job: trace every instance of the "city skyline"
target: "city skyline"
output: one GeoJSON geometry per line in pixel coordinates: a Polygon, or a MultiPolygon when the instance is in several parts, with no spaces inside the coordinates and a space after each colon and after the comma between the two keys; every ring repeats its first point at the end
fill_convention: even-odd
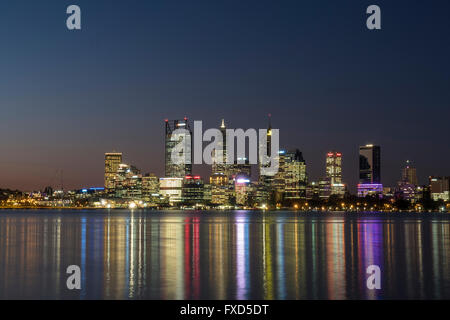
{"type": "MultiPolygon", "coordinates": [[[[310,164],[307,159],[303,160],[308,164],[308,170],[306,172],[309,182],[315,181],[318,182],[325,178],[330,179],[331,184],[337,183],[341,184],[343,183],[348,191],[353,194],[357,194],[357,186],[362,183],[371,183],[369,173],[369,180],[362,179],[361,156],[361,150],[372,150],[374,147],[377,151],[378,163],[378,170],[376,179],[382,186],[389,187],[395,187],[397,183],[405,179],[405,169],[414,169],[414,178],[417,185],[428,185],[430,176],[446,176],[446,173],[432,174],[423,174],[424,183],[419,183],[418,175],[415,166],[410,168],[411,160],[405,160],[406,168],[401,166],[397,167],[398,177],[392,184],[388,184],[381,178],[380,169],[382,162],[380,155],[380,146],[372,144],[359,145],[359,175],[354,186],[346,181],[354,180],[343,172],[343,164],[342,158],[347,160],[345,156],[342,152],[338,152],[333,148],[324,153],[323,167],[321,172],[316,176],[311,176],[309,173],[310,164]],[[330,166],[329,159],[339,158],[338,171],[338,182],[334,181],[334,174],[330,174],[330,166]]],[[[103,181],[98,184],[84,184],[66,188],[67,189],[74,190],[86,187],[97,187],[101,186],[107,189],[107,174],[114,174],[117,170],[120,164],[127,163],[134,166],[144,173],[155,174],[159,177],[170,177],[190,175],[194,174],[203,176],[202,178],[207,179],[214,174],[214,165],[190,165],[185,174],[177,175],[169,170],[169,174],[167,174],[167,158],[174,146],[170,139],[170,132],[176,128],[178,123],[187,126],[194,140],[189,124],[191,121],[187,116],[180,120],[172,120],[164,119],[165,131],[164,143],[165,155],[162,160],[163,166],[163,172],[157,172],[144,169],[134,164],[141,162],[126,156],[125,153],[115,149],[101,154],[105,157],[105,166],[109,166],[106,163],[106,157],[111,157],[110,170],[104,169],[102,176],[103,181]]],[[[57,188],[62,185],[66,186],[63,176],[63,171],[56,169],[52,178],[53,184],[49,184],[36,189],[32,189],[28,190],[24,189],[12,188],[0,185],[0,189],[16,189],[22,191],[37,191],[49,186],[57,188]]],[[[247,165],[250,167],[254,166],[253,172],[250,176],[255,182],[260,178],[259,173],[254,173],[260,165],[247,165]]],[[[222,119],[218,127],[222,130],[235,128],[225,127],[225,119],[222,119]]],[[[287,150],[291,151],[295,150],[302,152],[299,148],[285,148],[281,145],[279,150],[284,152],[287,150]]],[[[271,122],[271,114],[269,114],[269,122],[268,129],[272,129],[271,122]]],[[[333,168],[337,165],[333,163],[333,168]]]]}
{"type": "Polygon", "coordinates": [[[367,0],[358,5],[342,3],[305,4],[288,1],[282,6],[266,1],[250,1],[244,4],[139,2],[117,3],[112,7],[108,1],[80,2],[83,12],[83,30],[71,33],[65,26],[67,3],[17,1],[0,6],[3,17],[0,24],[6,45],[1,52],[0,103],[3,112],[0,121],[0,188],[36,190],[59,183],[61,169],[67,189],[103,185],[103,152],[118,150],[127,155],[125,160],[146,171],[162,176],[164,171],[164,139],[160,124],[164,118],[179,119],[186,116],[193,120],[203,120],[206,127],[217,127],[223,117],[232,128],[257,128],[266,126],[266,114],[273,113],[273,126],[280,129],[280,145],[287,149],[300,149],[307,163],[310,176],[315,180],[323,176],[324,154],[333,149],[343,153],[343,176],[349,186],[356,186],[358,179],[358,146],[371,143],[383,146],[383,184],[394,185],[401,177],[398,169],[409,159],[415,163],[419,184],[425,184],[429,175],[448,176],[449,148],[441,147],[447,145],[450,93],[448,89],[450,45],[443,40],[450,30],[446,22],[449,2],[439,2],[432,6],[415,1],[377,2],[383,9],[383,29],[375,33],[365,27],[367,0]]]}

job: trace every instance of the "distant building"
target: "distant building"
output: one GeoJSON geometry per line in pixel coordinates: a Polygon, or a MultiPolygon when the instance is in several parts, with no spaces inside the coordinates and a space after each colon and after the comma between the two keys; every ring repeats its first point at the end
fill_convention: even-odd
{"type": "Polygon", "coordinates": [[[295,200],[306,199],[307,174],[306,173],[306,164],[301,151],[297,149],[295,150],[286,152],[284,156],[283,167],[283,171],[285,183],[284,190],[284,198],[287,200],[295,200]]]}
{"type": "Polygon", "coordinates": [[[108,192],[112,192],[114,188],[114,180],[118,170],[119,166],[122,162],[122,153],[105,153],[105,169],[104,182],[105,190],[108,192]]]}
{"type": "Polygon", "coordinates": [[[402,170],[402,181],[407,182],[412,185],[413,185],[417,186],[418,184],[417,174],[416,169],[412,164],[410,160],[408,160],[406,161],[406,165],[402,170]]]}
{"type": "Polygon", "coordinates": [[[369,144],[368,145],[359,147],[359,178],[360,184],[381,184],[381,155],[380,146],[376,146],[369,144]]]}
{"type": "Polygon", "coordinates": [[[195,176],[189,175],[184,178],[183,182],[182,191],[182,200],[183,204],[188,205],[196,206],[197,205],[204,205],[204,183],[200,176],[195,176]]]}
{"type": "Polygon", "coordinates": [[[236,204],[242,206],[253,206],[254,187],[253,186],[250,180],[250,177],[246,175],[238,175],[235,179],[234,184],[235,182],[235,188],[236,204]]]}
{"type": "Polygon", "coordinates": [[[206,184],[205,182],[204,187],[204,192],[203,203],[206,205],[210,205],[212,201],[212,188],[210,184],[206,184]]]}
{"type": "Polygon", "coordinates": [[[395,188],[389,187],[383,187],[383,198],[393,198],[395,195],[395,188]]]}
{"type": "Polygon", "coordinates": [[[215,205],[224,205],[228,204],[229,200],[229,181],[227,175],[220,173],[216,173],[211,175],[210,179],[211,193],[211,203],[215,205]]]}
{"type": "Polygon", "coordinates": [[[226,127],[224,119],[223,118],[221,123],[220,130],[220,131],[222,135],[222,141],[219,141],[217,150],[214,150],[214,152],[212,156],[212,174],[222,174],[227,175],[228,171],[227,158],[227,154],[226,147],[227,149],[226,140],[226,127]]]}
{"type": "Polygon", "coordinates": [[[154,201],[154,200],[159,198],[159,178],[153,174],[147,174],[144,176],[142,176],[142,192],[143,198],[147,201],[154,201]]]}
{"type": "Polygon", "coordinates": [[[166,177],[168,178],[160,178],[160,192],[161,196],[166,198],[168,199],[170,204],[174,205],[181,202],[182,200],[182,192],[183,182],[184,178],[170,177],[166,177]]]}
{"type": "Polygon", "coordinates": [[[187,175],[192,175],[192,133],[189,124],[188,119],[184,117],[184,120],[165,120],[165,177],[172,177],[183,178],[187,175]],[[179,154],[182,163],[176,163],[173,158],[174,149],[179,143],[183,143],[183,150],[179,154]]]}
{"type": "Polygon", "coordinates": [[[114,180],[114,193],[117,198],[134,199],[142,199],[142,176],[139,169],[134,166],[126,164],[120,164],[117,170],[114,180]]]}
{"type": "Polygon", "coordinates": [[[430,176],[429,179],[429,185],[431,198],[435,201],[441,200],[448,201],[450,200],[449,189],[450,191],[450,177],[442,177],[430,176]]]}
{"type": "Polygon", "coordinates": [[[342,180],[342,152],[328,152],[326,158],[326,176],[330,183],[330,195],[336,195],[340,197],[345,196],[346,188],[342,180]]]}
{"type": "Polygon", "coordinates": [[[331,183],[329,178],[324,178],[319,181],[319,198],[322,199],[327,199],[330,197],[331,193],[331,183]]]}
{"type": "Polygon", "coordinates": [[[406,166],[402,170],[401,179],[398,183],[397,189],[395,194],[397,198],[409,201],[413,203],[417,201],[420,196],[418,190],[418,183],[417,179],[416,168],[414,168],[409,160],[406,160],[406,166]]]}
{"type": "Polygon", "coordinates": [[[279,167],[277,173],[273,176],[272,183],[272,188],[274,199],[275,202],[278,203],[282,201],[285,194],[286,186],[286,162],[285,164],[286,156],[286,151],[284,150],[279,150],[278,153],[278,159],[279,167]]]}
{"type": "Polygon", "coordinates": [[[327,153],[326,162],[326,175],[328,179],[329,177],[331,185],[332,184],[342,184],[342,153],[338,152],[329,152],[327,153]]]}
{"type": "Polygon", "coordinates": [[[230,180],[234,179],[235,177],[242,174],[250,176],[251,176],[252,169],[251,171],[251,165],[249,162],[248,158],[244,157],[242,158],[237,158],[235,163],[227,165],[227,170],[226,174],[230,180]]]}
{"type": "Polygon", "coordinates": [[[358,184],[358,197],[375,196],[382,197],[383,195],[383,186],[380,184],[358,184]]]}
{"type": "Polygon", "coordinates": [[[416,185],[412,184],[407,181],[400,181],[397,188],[396,195],[397,198],[409,201],[413,203],[417,201],[418,196],[417,195],[416,189],[417,189],[416,185]]]}
{"type": "Polygon", "coordinates": [[[359,151],[359,172],[358,197],[364,197],[368,195],[377,195],[382,196],[383,191],[383,187],[381,183],[381,150],[380,146],[376,146],[369,144],[365,146],[360,146],[359,151]]]}
{"type": "MultiPolygon", "coordinates": [[[[268,203],[271,197],[271,194],[276,190],[273,190],[274,174],[270,174],[262,175],[263,170],[269,170],[271,164],[265,164],[260,161],[259,168],[260,173],[259,177],[258,194],[258,202],[263,203],[268,203]]],[[[258,146],[263,150],[266,148],[267,157],[271,157],[272,143],[271,145],[272,139],[272,132],[271,117],[269,114],[269,120],[267,132],[266,137],[266,146],[262,145],[258,146]]],[[[275,155],[278,156],[280,155],[275,155]]]]}
{"type": "Polygon", "coordinates": [[[309,200],[318,200],[320,197],[320,192],[319,183],[313,181],[309,183],[308,184],[306,188],[306,199],[309,200]]]}

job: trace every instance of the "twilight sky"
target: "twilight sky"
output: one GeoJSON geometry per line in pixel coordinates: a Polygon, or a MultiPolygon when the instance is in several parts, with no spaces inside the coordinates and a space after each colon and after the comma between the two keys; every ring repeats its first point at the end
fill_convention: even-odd
{"type": "Polygon", "coordinates": [[[213,1],[123,0],[107,1],[93,0],[5,0],[0,2],[0,188],[38,189],[59,184],[57,170],[63,170],[65,188],[103,186],[104,152],[115,150],[124,152],[126,162],[137,165],[144,171],[163,175],[164,159],[164,120],[188,117],[192,120],[203,120],[205,129],[218,125],[223,117],[231,128],[263,128],[267,125],[266,115],[271,112],[273,127],[280,128],[281,145],[287,148],[299,148],[304,154],[310,179],[315,180],[325,175],[325,153],[330,150],[342,151],[344,156],[344,180],[354,189],[358,176],[358,146],[371,142],[382,146],[382,182],[389,186],[397,182],[404,160],[411,159],[418,168],[419,181],[424,184],[428,175],[449,175],[450,63],[450,4],[449,0],[417,1],[409,0],[381,1],[217,0],[213,1]],[[71,4],[80,5],[82,12],[82,31],[69,31],[66,27],[66,7],[71,4]],[[369,31],[366,27],[366,7],[372,4],[380,5],[382,13],[382,31],[369,31]]]}

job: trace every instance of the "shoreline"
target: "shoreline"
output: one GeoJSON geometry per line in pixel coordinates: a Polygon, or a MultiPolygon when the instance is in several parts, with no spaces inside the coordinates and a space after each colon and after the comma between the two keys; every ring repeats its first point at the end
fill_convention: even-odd
{"type": "Polygon", "coordinates": [[[364,214],[379,215],[402,214],[415,214],[420,215],[424,214],[435,215],[443,215],[450,214],[449,212],[429,211],[371,211],[347,211],[315,210],[301,210],[290,208],[284,208],[272,210],[250,209],[204,209],[199,210],[193,209],[165,208],[138,208],[134,209],[124,208],[107,208],[85,207],[0,207],[0,213],[7,211],[109,211],[146,212],[183,212],[190,213],[194,212],[201,213],[213,213],[236,212],[242,211],[258,213],[267,213],[288,212],[297,213],[320,214],[364,214]]]}

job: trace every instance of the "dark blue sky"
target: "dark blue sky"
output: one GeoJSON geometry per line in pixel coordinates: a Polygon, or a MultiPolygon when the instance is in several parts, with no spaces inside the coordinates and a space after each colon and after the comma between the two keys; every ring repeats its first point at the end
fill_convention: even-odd
{"type": "Polygon", "coordinates": [[[414,160],[422,184],[428,175],[449,175],[450,63],[450,2],[446,0],[422,1],[263,1],[163,1],[5,0],[0,3],[0,187],[39,189],[56,182],[56,170],[63,169],[65,187],[98,186],[103,185],[103,153],[114,149],[124,152],[126,161],[135,164],[145,172],[163,173],[164,118],[181,118],[186,115],[193,120],[203,120],[205,127],[217,126],[223,117],[231,127],[257,128],[266,127],[266,115],[271,112],[274,126],[280,129],[282,147],[302,149],[310,179],[317,179],[325,174],[325,152],[334,149],[344,153],[344,180],[351,185],[357,184],[358,146],[370,142],[382,146],[382,181],[390,186],[399,179],[400,169],[406,159],[414,160]],[[382,31],[367,31],[365,9],[372,4],[380,5],[382,13],[382,31]],[[80,5],[82,12],[82,31],[69,31],[66,27],[66,7],[71,4],[80,5]]]}

